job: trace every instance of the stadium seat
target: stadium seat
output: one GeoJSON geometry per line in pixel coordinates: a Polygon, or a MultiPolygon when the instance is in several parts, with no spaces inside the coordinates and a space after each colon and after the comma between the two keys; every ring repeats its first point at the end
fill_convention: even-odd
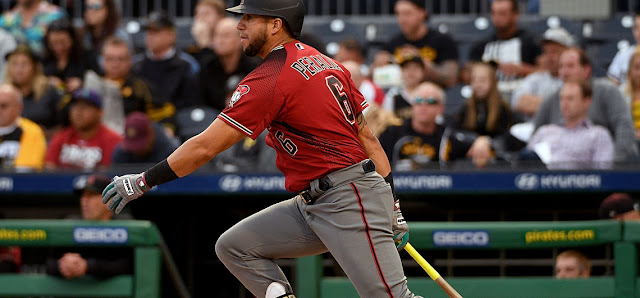
{"type": "Polygon", "coordinates": [[[432,28],[437,28],[439,32],[448,34],[451,37],[458,42],[476,42],[485,39],[492,30],[491,22],[488,16],[481,16],[477,17],[473,16],[450,16],[435,18],[430,22],[432,28]]]}
{"type": "Polygon", "coordinates": [[[633,15],[616,15],[609,19],[590,22],[586,22],[583,26],[583,35],[585,39],[598,41],[621,40],[626,40],[633,41],[632,27],[633,25],[633,15]]]}
{"type": "Polygon", "coordinates": [[[194,106],[192,107],[184,108],[177,111],[175,116],[177,129],[177,137],[183,142],[205,130],[216,118],[219,113],[217,110],[207,106],[194,106]]]}
{"type": "Polygon", "coordinates": [[[457,84],[452,87],[446,89],[445,94],[446,98],[444,112],[444,120],[446,124],[451,124],[454,120],[457,114],[463,105],[464,105],[471,94],[470,86],[462,84],[457,84]]]}
{"type": "Polygon", "coordinates": [[[524,28],[538,38],[541,38],[545,31],[549,28],[561,27],[565,29],[574,36],[575,39],[578,45],[582,42],[582,22],[573,20],[567,18],[554,16],[546,17],[535,15],[522,15],[519,20],[519,24],[520,28],[524,28]]]}
{"type": "Polygon", "coordinates": [[[606,73],[609,66],[619,49],[630,44],[627,42],[622,42],[615,40],[611,40],[606,42],[590,42],[585,45],[585,50],[591,61],[592,67],[593,76],[598,77],[602,77],[606,76],[606,73]]]}

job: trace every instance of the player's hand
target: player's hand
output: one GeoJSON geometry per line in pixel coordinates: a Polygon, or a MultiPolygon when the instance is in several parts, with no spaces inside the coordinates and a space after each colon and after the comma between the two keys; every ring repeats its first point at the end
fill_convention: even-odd
{"type": "Polygon", "coordinates": [[[141,196],[150,189],[145,180],[144,173],[139,174],[130,174],[119,177],[120,176],[115,176],[110,184],[106,187],[102,193],[102,200],[103,204],[109,203],[108,207],[109,211],[115,209],[115,213],[120,213],[126,204],[135,199],[141,196]]]}
{"type": "Polygon", "coordinates": [[[393,238],[396,243],[396,246],[399,252],[405,247],[408,242],[409,238],[409,229],[407,224],[402,214],[400,209],[399,200],[394,200],[394,217],[392,225],[393,238]]]}

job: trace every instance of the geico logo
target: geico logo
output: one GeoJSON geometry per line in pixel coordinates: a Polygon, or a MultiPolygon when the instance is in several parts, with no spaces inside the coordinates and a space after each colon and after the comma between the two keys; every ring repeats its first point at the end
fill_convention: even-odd
{"type": "Polygon", "coordinates": [[[483,231],[437,231],[433,233],[433,239],[434,245],[439,246],[487,246],[489,243],[489,236],[487,232],[483,231]]]}
{"type": "Polygon", "coordinates": [[[123,243],[127,242],[128,238],[128,233],[126,229],[122,228],[74,228],[74,240],[77,242],[105,243],[123,243]]]}

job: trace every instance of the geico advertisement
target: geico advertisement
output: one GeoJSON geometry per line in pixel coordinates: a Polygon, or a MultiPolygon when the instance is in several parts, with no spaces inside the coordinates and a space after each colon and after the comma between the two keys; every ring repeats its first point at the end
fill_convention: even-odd
{"type": "Polygon", "coordinates": [[[73,238],[75,243],[104,244],[123,244],[127,243],[128,239],[128,230],[123,227],[74,227],[73,232],[73,238]]]}
{"type": "Polygon", "coordinates": [[[490,237],[488,232],[483,230],[457,230],[453,231],[451,230],[445,231],[441,230],[437,230],[432,233],[433,243],[435,247],[487,247],[490,243],[490,237]]]}

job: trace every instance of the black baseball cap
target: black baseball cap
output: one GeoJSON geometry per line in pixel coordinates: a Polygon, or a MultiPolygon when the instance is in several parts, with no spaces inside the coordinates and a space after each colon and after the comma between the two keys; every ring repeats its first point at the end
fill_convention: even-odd
{"type": "Polygon", "coordinates": [[[416,55],[406,55],[408,56],[401,57],[399,62],[397,63],[402,67],[403,67],[409,63],[413,62],[416,63],[417,63],[424,67],[424,62],[420,56],[416,55]]]}
{"type": "Polygon", "coordinates": [[[105,175],[99,174],[91,174],[87,175],[82,175],[75,178],[73,182],[73,189],[75,194],[81,195],[84,190],[87,190],[98,193],[102,193],[105,188],[111,183],[111,179],[105,175]]]}
{"type": "Polygon", "coordinates": [[[173,21],[166,12],[162,11],[153,11],[148,15],[142,27],[146,30],[174,29],[175,25],[173,21]]]}
{"type": "Polygon", "coordinates": [[[603,200],[600,206],[599,211],[599,217],[602,219],[611,219],[617,216],[634,210],[638,210],[638,202],[633,199],[629,194],[623,193],[613,193],[603,200]]]}

